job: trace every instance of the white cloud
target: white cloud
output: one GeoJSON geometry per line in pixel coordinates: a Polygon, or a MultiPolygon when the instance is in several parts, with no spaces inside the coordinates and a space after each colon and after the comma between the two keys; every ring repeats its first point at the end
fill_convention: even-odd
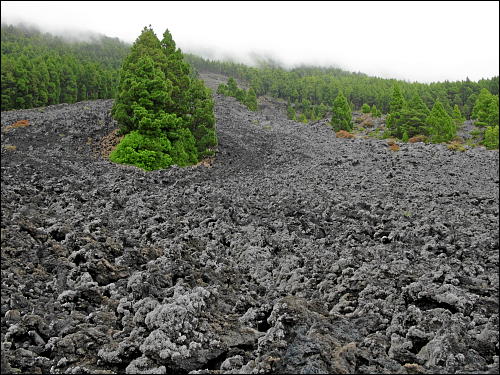
{"type": "Polygon", "coordinates": [[[454,80],[487,78],[498,74],[499,58],[499,2],[233,2],[14,2],[2,1],[2,21],[15,22],[22,20],[39,25],[48,31],[67,33],[67,29],[92,31],[133,42],[144,26],[151,24],[159,37],[167,27],[183,51],[210,51],[215,58],[230,54],[248,62],[251,53],[270,54],[289,64],[314,63],[337,65],[352,71],[360,71],[371,75],[421,81],[454,80]]]}

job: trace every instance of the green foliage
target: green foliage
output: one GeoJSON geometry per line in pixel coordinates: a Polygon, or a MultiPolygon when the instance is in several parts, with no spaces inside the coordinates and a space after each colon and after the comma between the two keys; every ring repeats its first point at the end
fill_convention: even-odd
{"type": "Polygon", "coordinates": [[[196,145],[196,141],[190,130],[185,128],[182,128],[175,132],[169,132],[168,136],[172,143],[172,148],[170,151],[170,156],[172,157],[173,163],[181,167],[196,164],[198,160],[196,145]]]}
{"type": "Polygon", "coordinates": [[[405,130],[403,131],[402,140],[403,142],[407,143],[410,137],[409,136],[407,130],[405,130]]]}
{"type": "Polygon", "coordinates": [[[321,119],[325,118],[328,112],[328,106],[321,102],[319,106],[316,106],[317,110],[318,118],[321,119]]]}
{"type": "Polygon", "coordinates": [[[457,104],[455,104],[453,110],[452,118],[453,118],[457,126],[462,125],[465,120],[461,113],[459,108],[457,104]]]}
{"type": "Polygon", "coordinates": [[[390,112],[387,118],[386,122],[388,130],[394,135],[397,136],[401,132],[400,121],[401,117],[401,113],[406,106],[406,102],[402,93],[398,85],[394,85],[393,90],[392,97],[390,103],[390,112]]]}
{"type": "Polygon", "coordinates": [[[145,27],[140,35],[136,40],[122,66],[119,93],[112,109],[112,114],[119,124],[123,134],[133,132],[144,138],[140,149],[131,147],[121,149],[121,143],[116,147],[123,151],[113,159],[123,162],[132,162],[136,165],[148,170],[160,168],[173,164],[184,166],[197,163],[200,158],[213,155],[217,140],[215,132],[215,119],[211,94],[201,81],[193,77],[190,67],[184,60],[181,51],[176,46],[168,30],[164,33],[162,41],[158,40],[152,29],[145,27]],[[165,138],[169,143],[169,147],[159,151],[154,140],[165,138]],[[170,164],[166,163],[167,157],[162,154],[167,155],[170,164]]]}
{"type": "Polygon", "coordinates": [[[247,93],[246,96],[245,101],[245,105],[252,111],[257,111],[258,106],[256,94],[253,88],[250,88],[247,93]]]}
{"type": "Polygon", "coordinates": [[[220,84],[217,89],[216,93],[219,94],[227,96],[230,96],[228,95],[229,89],[228,91],[228,86],[224,84],[220,84]]]}
{"type": "Polygon", "coordinates": [[[77,101],[111,98],[115,97],[118,80],[118,69],[129,50],[129,46],[117,40],[101,36],[86,42],[70,42],[58,37],[42,33],[35,29],[22,26],[9,26],[2,24],[1,31],[1,100],[2,111],[16,109],[46,106],[64,102],[73,103],[77,101]]]}
{"type": "Polygon", "coordinates": [[[292,120],[296,120],[296,115],[295,108],[289,103],[287,106],[287,115],[288,119],[292,120]]]}
{"type": "Polygon", "coordinates": [[[227,96],[237,97],[236,96],[237,94],[239,89],[235,80],[232,76],[228,79],[227,86],[227,96]]]}
{"type": "Polygon", "coordinates": [[[498,124],[496,125],[487,127],[485,131],[483,143],[484,146],[489,149],[499,149],[499,126],[498,124]]]}
{"type": "Polygon", "coordinates": [[[414,137],[413,136],[426,133],[426,120],[430,112],[428,108],[418,94],[415,94],[409,102],[405,103],[404,107],[400,111],[393,119],[393,125],[392,132],[395,137],[403,137],[403,135],[406,131],[408,138],[414,137]]]}
{"type": "Polygon", "coordinates": [[[210,91],[200,79],[192,79],[190,87],[186,93],[187,107],[187,113],[183,113],[182,116],[188,124],[189,129],[195,138],[195,142],[198,152],[199,158],[204,158],[215,154],[214,148],[217,146],[218,142],[216,134],[215,125],[214,102],[210,91]]]}
{"type": "Polygon", "coordinates": [[[493,97],[488,106],[486,120],[485,118],[486,122],[489,126],[494,126],[499,124],[499,96],[497,95],[493,95],[493,97]]]}
{"type": "Polygon", "coordinates": [[[252,86],[247,92],[243,89],[238,88],[237,84],[234,78],[230,77],[226,85],[222,84],[218,85],[217,93],[222,95],[229,96],[236,98],[238,101],[247,106],[248,109],[252,111],[257,111],[258,107],[257,98],[254,88],[252,86]]]}
{"type": "Polygon", "coordinates": [[[376,105],[373,105],[370,110],[373,117],[380,117],[382,115],[380,111],[377,109],[376,105]]]}
{"type": "Polygon", "coordinates": [[[112,108],[112,114],[114,118],[118,123],[123,134],[139,129],[139,123],[140,117],[135,114],[137,107],[143,108],[146,112],[155,113],[165,109],[166,105],[171,102],[172,83],[166,79],[161,69],[156,68],[153,59],[147,55],[143,56],[139,55],[137,62],[128,61],[124,66],[121,76],[119,94],[112,108]]]}
{"type": "Polygon", "coordinates": [[[447,142],[451,140],[455,137],[456,133],[456,126],[454,121],[448,114],[439,100],[434,104],[434,105],[429,115],[426,120],[427,130],[430,137],[432,143],[436,143],[447,142]]]}
{"type": "Polygon", "coordinates": [[[159,169],[166,168],[172,165],[173,161],[169,153],[172,148],[171,144],[167,137],[163,136],[158,138],[147,137],[141,134],[137,131],[133,131],[126,135],[110,155],[110,160],[116,163],[134,165],[148,171],[159,169]]]}
{"type": "Polygon", "coordinates": [[[494,100],[493,96],[486,88],[482,88],[480,92],[474,105],[471,116],[472,119],[476,119],[480,122],[483,122],[487,124],[487,119],[489,111],[488,109],[491,101],[494,100]]]}
{"type": "Polygon", "coordinates": [[[365,103],[364,103],[361,108],[362,113],[370,113],[371,111],[371,109],[369,105],[365,103]]]}
{"type": "Polygon", "coordinates": [[[352,119],[352,115],[350,106],[345,96],[340,92],[333,103],[331,124],[336,133],[341,130],[351,132],[353,128],[352,119]]]}

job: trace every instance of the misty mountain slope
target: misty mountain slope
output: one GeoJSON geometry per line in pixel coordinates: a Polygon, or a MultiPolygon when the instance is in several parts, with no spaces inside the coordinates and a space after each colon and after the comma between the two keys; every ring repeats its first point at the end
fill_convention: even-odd
{"type": "Polygon", "coordinates": [[[219,150],[212,167],[175,168],[147,173],[135,167],[116,165],[100,157],[101,139],[116,127],[109,113],[113,101],[104,100],[1,113],[2,227],[1,247],[2,273],[1,305],[2,373],[17,369],[24,373],[249,373],[498,373],[498,202],[498,152],[475,148],[458,154],[441,145],[403,144],[397,153],[389,150],[385,141],[337,139],[325,121],[306,126],[286,119],[282,104],[262,98],[259,112],[250,112],[233,98],[215,95],[219,150]]]}

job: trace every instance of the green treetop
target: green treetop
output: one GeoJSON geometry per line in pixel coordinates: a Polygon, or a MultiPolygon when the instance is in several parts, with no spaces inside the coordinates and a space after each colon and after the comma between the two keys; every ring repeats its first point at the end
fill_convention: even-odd
{"type": "Polygon", "coordinates": [[[392,96],[389,107],[389,114],[386,121],[388,128],[392,135],[397,135],[401,136],[401,129],[397,127],[400,122],[401,116],[403,110],[406,106],[406,101],[398,85],[394,85],[392,96]]]}
{"type": "Polygon", "coordinates": [[[371,107],[371,112],[373,117],[380,117],[381,115],[381,113],[377,108],[375,104],[371,107]]]}
{"type": "Polygon", "coordinates": [[[404,134],[410,137],[421,134],[425,134],[426,120],[430,112],[426,105],[418,94],[414,94],[411,99],[403,108],[399,113],[400,115],[394,119],[393,135],[404,138],[404,134]]]}
{"type": "Polygon", "coordinates": [[[495,96],[491,94],[489,90],[483,87],[480,92],[474,105],[471,116],[472,119],[476,119],[477,121],[475,124],[478,126],[484,126],[488,125],[488,119],[490,112],[490,103],[495,100],[495,96]]]}
{"type": "Polygon", "coordinates": [[[434,105],[429,115],[426,120],[427,129],[428,133],[431,138],[431,142],[436,143],[447,142],[451,140],[456,134],[456,127],[455,123],[451,117],[449,116],[441,102],[437,100],[434,105]]]}
{"type": "Polygon", "coordinates": [[[499,149],[499,126],[498,124],[494,126],[490,126],[486,128],[483,143],[486,148],[491,149],[499,149]]]}
{"type": "Polygon", "coordinates": [[[369,105],[366,103],[364,103],[361,108],[361,111],[364,113],[370,113],[371,110],[369,105]]]}
{"type": "Polygon", "coordinates": [[[336,132],[342,130],[348,131],[348,132],[352,131],[353,126],[352,121],[352,117],[351,108],[345,96],[340,92],[337,96],[333,103],[332,110],[332,115],[331,124],[333,128],[336,132]]]}
{"type": "Polygon", "coordinates": [[[230,77],[228,80],[227,85],[227,92],[229,96],[236,97],[237,94],[239,89],[234,78],[230,77]]]}
{"type": "Polygon", "coordinates": [[[493,95],[493,97],[488,106],[486,119],[486,123],[490,126],[494,126],[499,124],[499,96],[497,95],[493,95]]]}
{"type": "Polygon", "coordinates": [[[389,109],[391,113],[400,112],[405,106],[406,102],[399,86],[396,84],[393,88],[393,91],[389,109]]]}
{"type": "Polygon", "coordinates": [[[464,121],[465,120],[461,113],[461,112],[457,104],[455,104],[453,110],[452,118],[453,118],[457,126],[461,125],[464,121]]]}

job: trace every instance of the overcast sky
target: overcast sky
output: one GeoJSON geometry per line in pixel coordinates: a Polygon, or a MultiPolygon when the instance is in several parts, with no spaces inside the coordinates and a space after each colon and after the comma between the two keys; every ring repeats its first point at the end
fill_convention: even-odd
{"type": "Polygon", "coordinates": [[[24,22],[37,25],[46,31],[68,34],[69,30],[80,31],[92,31],[133,43],[145,25],[151,25],[160,38],[166,28],[170,30],[178,46],[185,52],[193,52],[214,58],[232,57],[244,62],[250,62],[252,53],[271,56],[289,65],[307,63],[337,66],[347,70],[381,77],[423,82],[454,80],[489,78],[499,74],[499,2],[303,2],[64,2],[41,2],[1,1],[1,22],[12,23],[24,22]]]}

